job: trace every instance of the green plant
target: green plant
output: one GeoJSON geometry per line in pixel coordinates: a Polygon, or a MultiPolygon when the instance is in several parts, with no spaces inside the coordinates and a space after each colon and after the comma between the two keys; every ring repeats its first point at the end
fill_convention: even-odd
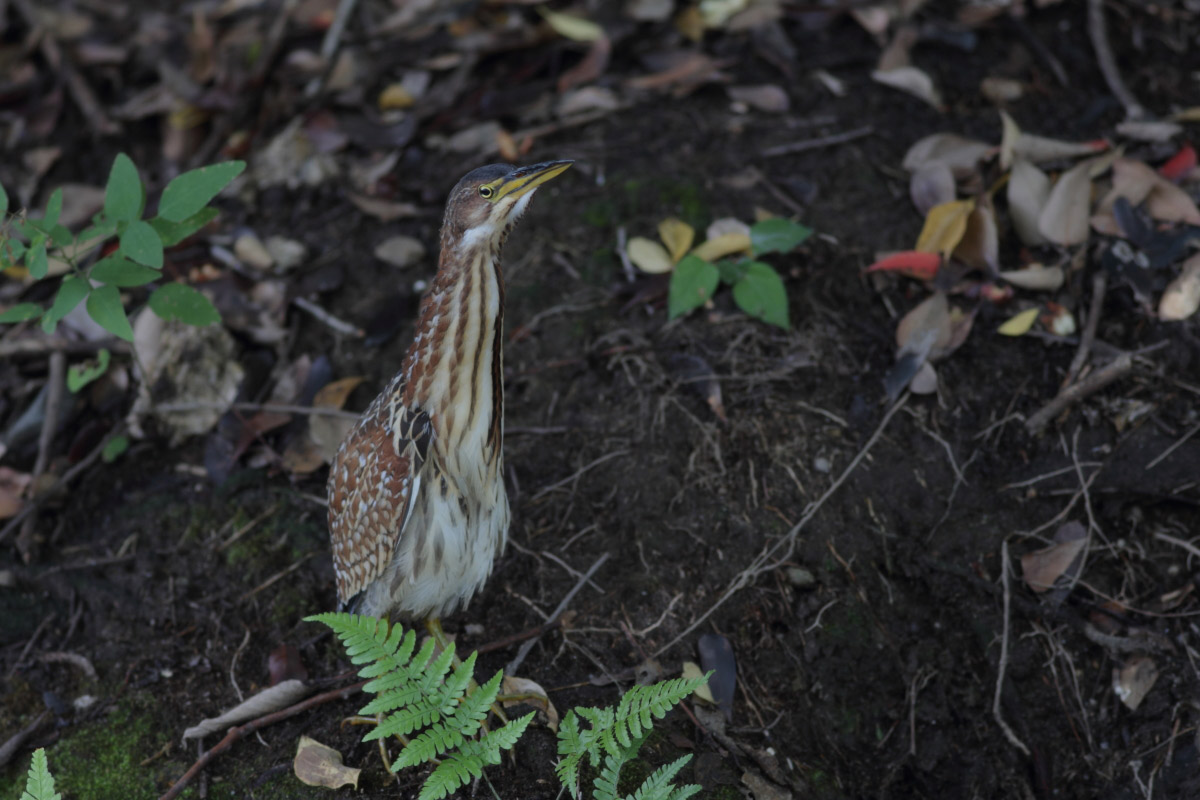
{"type": "Polygon", "coordinates": [[[470,689],[476,653],[454,666],[454,645],[435,657],[432,638],[414,655],[416,633],[374,618],[340,613],[328,613],[305,618],[328,625],[340,637],[353,664],[366,664],[359,672],[360,677],[372,679],[363,689],[376,697],[360,710],[363,715],[385,714],[383,721],[364,737],[365,742],[394,735],[411,736],[391,766],[392,770],[428,763],[438,764],[421,789],[419,800],[435,800],[446,796],[474,778],[482,777],[484,765],[500,763],[502,751],[511,749],[534,716],[533,712],[477,737],[498,693],[503,673],[498,671],[487,683],[470,689]]]}
{"type": "Polygon", "coordinates": [[[44,749],[40,748],[34,752],[28,774],[26,786],[20,800],[61,800],[61,795],[55,791],[54,780],[48,769],[47,758],[44,749]]]}
{"type": "MultiPolygon", "coordinates": [[[[0,313],[0,324],[39,318],[44,331],[52,333],[60,320],[85,300],[89,317],[115,336],[131,341],[133,336],[120,291],[162,281],[163,252],[213,221],[219,212],[207,204],[246,168],[243,161],[230,161],[186,172],[173,179],[162,192],[157,215],[145,220],[146,189],[132,160],[120,153],[112,165],[105,192],[103,209],[92,218],[92,225],[75,235],[59,221],[63,206],[63,188],[53,191],[41,218],[22,212],[9,216],[9,198],[0,185],[0,270],[23,266],[33,280],[40,281],[64,274],[56,294],[48,307],[32,302],[21,303],[0,313]],[[104,245],[115,237],[118,243],[110,249],[104,245]]],[[[151,291],[146,303],[162,318],[199,326],[219,321],[219,314],[203,294],[182,283],[166,282],[151,291]]],[[[74,383],[79,387],[103,372],[75,375],[74,383]]]]}
{"type": "Polygon", "coordinates": [[[700,791],[701,787],[693,784],[676,786],[672,783],[675,776],[692,758],[686,755],[652,773],[633,794],[622,797],[617,791],[621,768],[635,757],[650,731],[655,718],[661,719],[669,710],[708,680],[711,673],[692,679],[681,678],[632,688],[624,695],[616,708],[576,707],[563,718],[558,733],[558,752],[563,757],[556,768],[557,775],[573,799],[580,797],[579,778],[580,767],[585,756],[596,771],[593,786],[595,800],[684,800],[700,791]],[[579,723],[581,717],[591,726],[581,730],[579,723]]]}

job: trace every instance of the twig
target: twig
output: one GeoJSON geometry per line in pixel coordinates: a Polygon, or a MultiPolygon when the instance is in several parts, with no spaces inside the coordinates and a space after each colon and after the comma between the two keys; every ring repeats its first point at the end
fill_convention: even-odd
{"type": "Polygon", "coordinates": [[[40,493],[31,499],[29,503],[0,530],[0,542],[4,541],[29,515],[39,508],[41,504],[71,483],[78,475],[92,465],[97,458],[101,455],[108,444],[124,428],[119,428],[112,431],[84,458],[68,470],[47,490],[40,493]]]}
{"type": "MultiPolygon", "coordinates": [[[[32,477],[35,482],[45,471],[49,463],[50,452],[54,437],[57,431],[65,383],[66,357],[60,350],[51,353],[49,361],[49,372],[47,380],[43,422],[39,437],[39,447],[32,473],[32,477]]],[[[22,524],[17,540],[17,547],[24,555],[28,556],[37,519],[36,515],[29,515],[22,524]]]]}
{"type": "Polygon", "coordinates": [[[1146,112],[1123,81],[1108,41],[1102,0],[1088,0],[1088,32],[1097,57],[1098,64],[1111,91],[1125,108],[1127,118],[1136,120],[1145,118],[1146,112]]]}
{"type": "Polygon", "coordinates": [[[306,561],[316,554],[315,551],[307,554],[288,567],[267,579],[253,589],[248,591],[239,597],[237,602],[242,602],[250,598],[269,587],[279,580],[301,567],[306,561]]]}
{"type": "Polygon", "coordinates": [[[176,413],[215,408],[240,411],[327,416],[349,419],[358,419],[362,413],[327,407],[304,406],[281,404],[238,402],[230,404],[210,402],[190,402],[180,403],[159,404],[154,406],[155,412],[168,413],[176,413]]]}
{"type": "Polygon", "coordinates": [[[1148,470],[1153,468],[1200,431],[1200,424],[1195,425],[1179,439],[1170,446],[1154,459],[1146,465],[1145,469],[1148,470]]]}
{"type": "MultiPolygon", "coordinates": [[[[114,135],[121,132],[121,126],[108,118],[105,114],[90,87],[66,57],[51,32],[43,29],[39,44],[42,54],[51,67],[60,72],[74,101],[97,134],[104,135],[114,135]]],[[[35,29],[41,27],[39,16],[30,0],[13,0],[14,5],[29,27],[35,29]]]]}
{"type": "Polygon", "coordinates": [[[1192,555],[1200,558],[1200,548],[1186,541],[1164,533],[1158,532],[1154,534],[1155,538],[1175,545],[1186,550],[1192,555]]]}
{"type": "Polygon", "coordinates": [[[1133,354],[1125,353],[1091,374],[1087,378],[1064,389],[1052,400],[1028,418],[1025,423],[1027,431],[1033,435],[1039,434],[1053,418],[1070,405],[1092,394],[1125,375],[1133,369],[1133,354]]]}
{"type": "MultiPolygon", "coordinates": [[[[547,550],[544,550],[540,553],[545,557],[553,561],[574,577],[581,578],[581,573],[572,567],[562,559],[547,550]]],[[[605,590],[593,581],[587,579],[587,583],[599,593],[604,596],[605,590]]]]}
{"type": "Polygon", "coordinates": [[[873,126],[868,125],[841,133],[794,142],[765,149],[759,154],[763,157],[769,157],[806,151],[841,144],[874,134],[873,126]]]}
{"type": "Polygon", "coordinates": [[[356,4],[358,0],[340,0],[333,20],[322,43],[320,54],[325,66],[321,74],[310,82],[305,89],[305,96],[311,99],[319,94],[323,87],[328,75],[332,73],[336,62],[335,58],[346,26],[356,4]]]}
{"type": "Polygon", "coordinates": [[[677,636],[653,653],[654,657],[658,657],[681,641],[701,624],[738,591],[748,585],[760,575],[777,568],[792,556],[798,535],[814,517],[823,505],[847,480],[881,436],[896,413],[905,405],[910,393],[906,392],[890,408],[868,440],[833,484],[815,501],[807,507],[801,518],[784,537],[762,552],[741,572],[732,580],[718,600],[677,636]],[[784,553],[772,563],[771,559],[783,548],[784,553]]]}
{"type": "Polygon", "coordinates": [[[530,629],[496,640],[487,643],[475,649],[476,653],[482,654],[506,648],[515,644],[551,631],[562,626],[562,617],[552,619],[530,629]]]}
{"type": "Polygon", "coordinates": [[[332,329],[344,335],[356,338],[365,338],[365,332],[360,328],[344,321],[336,317],[315,303],[303,297],[297,297],[292,300],[293,304],[312,315],[316,319],[332,329]]]}
{"type": "Polygon", "coordinates": [[[195,776],[216,756],[228,749],[238,740],[262,728],[291,717],[304,711],[330,701],[346,699],[360,691],[368,681],[363,681],[347,687],[316,695],[287,708],[264,716],[238,727],[231,728],[225,737],[216,745],[202,755],[192,766],[159,800],[172,800],[177,797],[195,776]]]}
{"type": "Polygon", "coordinates": [[[611,459],[628,454],[630,450],[621,450],[608,453],[598,458],[581,468],[571,475],[563,479],[541,489],[531,498],[531,501],[535,501],[548,493],[568,484],[576,480],[588,471],[611,459]]]}
{"type": "Polygon", "coordinates": [[[1105,295],[1107,282],[1106,273],[1102,270],[1098,270],[1093,280],[1092,297],[1084,332],[1080,339],[1079,346],[1068,371],[1064,386],[1074,384],[1087,361],[1094,342],[1099,318],[1101,314],[1105,295]]]}
{"type": "MultiPolygon", "coordinates": [[[[608,559],[610,554],[605,552],[596,560],[586,573],[582,576],[554,610],[545,624],[548,625],[558,619],[567,608],[573,598],[608,559]]],[[[538,633],[523,644],[514,658],[505,668],[505,673],[513,676],[527,655],[539,640],[542,634],[538,633]]]]}
{"type": "Polygon", "coordinates": [[[5,767],[27,738],[36,732],[47,718],[49,712],[44,710],[24,728],[14,734],[0,746],[0,768],[5,767]]]}
{"type": "Polygon", "coordinates": [[[1002,688],[1008,663],[1011,590],[1009,578],[1009,557],[1007,540],[1003,540],[1002,545],[1003,619],[1003,628],[1000,658],[997,671],[997,679],[993,703],[993,715],[1009,742],[1026,756],[1030,757],[1030,751],[1016,735],[1004,719],[1001,710],[1002,688]]]}
{"type": "Polygon", "coordinates": [[[72,355],[93,355],[101,349],[107,349],[116,354],[128,353],[131,349],[127,342],[116,339],[106,339],[94,341],[78,341],[59,336],[51,337],[22,338],[9,341],[0,341],[0,359],[44,356],[48,353],[63,352],[72,355]]]}

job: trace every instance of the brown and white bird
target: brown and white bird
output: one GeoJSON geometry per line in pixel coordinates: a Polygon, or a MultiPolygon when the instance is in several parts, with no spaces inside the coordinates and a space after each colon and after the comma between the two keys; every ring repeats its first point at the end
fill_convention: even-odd
{"type": "Polygon", "coordinates": [[[422,301],[417,331],[399,372],[367,410],[336,454],[328,480],[328,511],[339,602],[361,614],[379,617],[394,612],[413,619],[428,619],[435,632],[440,633],[439,618],[466,604],[485,582],[506,542],[510,516],[502,469],[503,413],[504,409],[502,360],[504,288],[499,258],[503,244],[539,186],[567,170],[572,161],[552,161],[525,167],[496,164],[475,169],[460,180],[449,195],[441,235],[441,250],[436,277],[422,301]]]}

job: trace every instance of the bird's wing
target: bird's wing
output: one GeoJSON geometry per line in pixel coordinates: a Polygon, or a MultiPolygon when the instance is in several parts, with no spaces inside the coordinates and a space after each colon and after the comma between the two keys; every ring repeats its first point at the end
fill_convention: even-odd
{"type": "Polygon", "coordinates": [[[332,464],[327,490],[330,529],[339,600],[344,605],[385,572],[412,512],[433,437],[433,430],[428,413],[417,407],[399,408],[393,416],[390,403],[383,396],[375,402],[340,448],[332,464]]]}

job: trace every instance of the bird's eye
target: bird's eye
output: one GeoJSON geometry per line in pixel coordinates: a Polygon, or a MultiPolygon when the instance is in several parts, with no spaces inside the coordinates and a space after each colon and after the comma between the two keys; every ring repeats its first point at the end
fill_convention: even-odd
{"type": "Polygon", "coordinates": [[[493,196],[494,190],[489,186],[482,186],[479,190],[479,195],[485,199],[489,199],[493,196]]]}

